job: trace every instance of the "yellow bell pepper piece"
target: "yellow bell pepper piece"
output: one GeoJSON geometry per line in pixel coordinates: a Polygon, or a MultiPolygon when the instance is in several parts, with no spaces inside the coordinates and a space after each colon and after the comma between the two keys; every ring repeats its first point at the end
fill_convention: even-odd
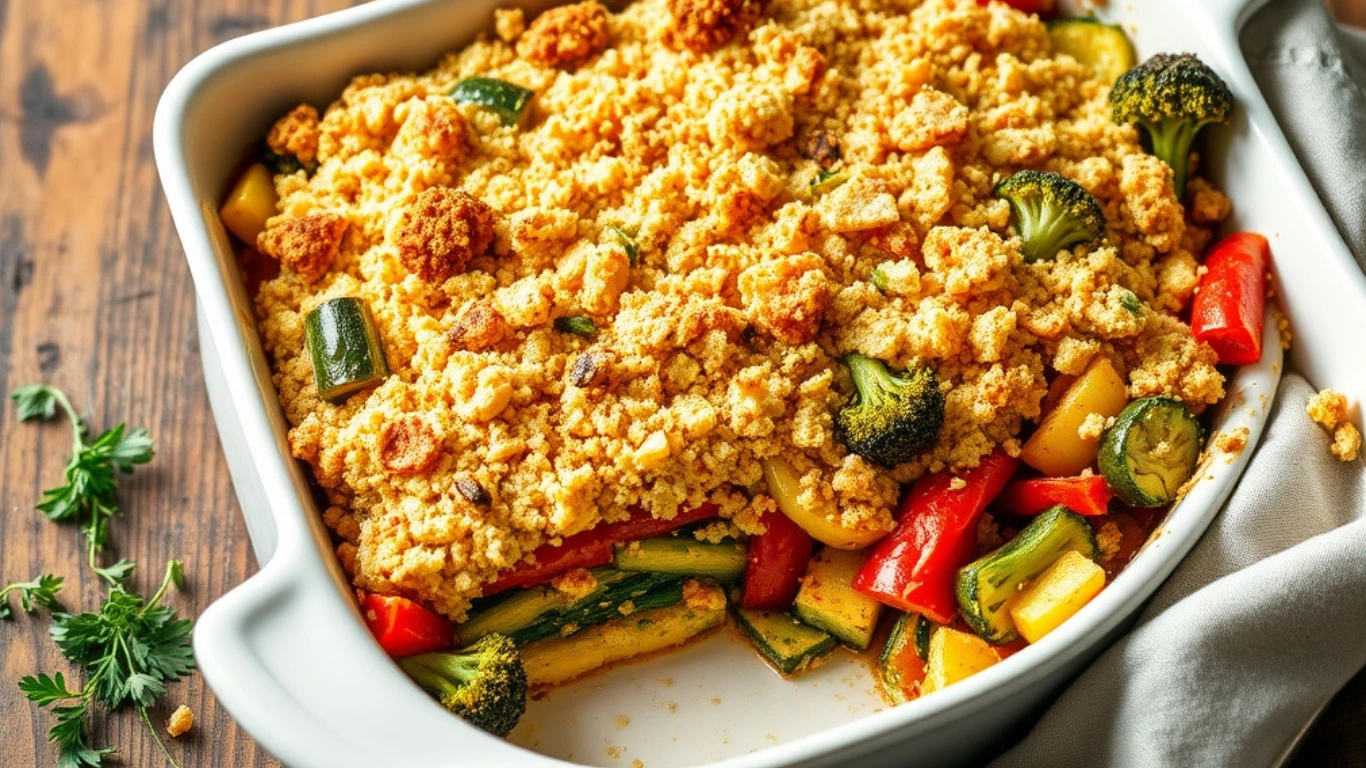
{"type": "Polygon", "coordinates": [[[1069,551],[1047,568],[1018,594],[1010,610],[1010,614],[1020,635],[1033,644],[1058,627],[1097,595],[1105,585],[1105,573],[1101,566],[1077,551],[1069,551]]]}
{"type": "Polygon", "coordinates": [[[801,476],[787,460],[779,455],[762,461],[763,472],[770,494],[776,502],[781,512],[803,529],[813,538],[829,546],[841,549],[859,549],[867,547],[888,533],[878,529],[853,529],[845,527],[838,521],[838,510],[804,504],[800,499],[801,489],[801,476]]]}
{"type": "Polygon", "coordinates": [[[1106,418],[1117,416],[1128,403],[1125,383],[1106,357],[1098,357],[1071,386],[1058,404],[1046,417],[1023,447],[1020,454],[1021,461],[1048,476],[1058,477],[1075,475],[1094,464],[1099,451],[1100,436],[1082,438],[1079,432],[1089,415],[1096,414],[1106,418]]]}
{"type": "Polygon", "coordinates": [[[222,222],[226,228],[250,247],[255,248],[259,234],[265,229],[267,220],[277,213],[278,199],[270,172],[264,165],[257,163],[248,168],[233,187],[219,212],[222,222]]]}
{"type": "Polygon", "coordinates": [[[967,678],[999,662],[1000,657],[997,651],[985,641],[975,635],[946,627],[940,627],[931,635],[926,665],[926,677],[921,686],[921,695],[926,695],[967,678]]]}

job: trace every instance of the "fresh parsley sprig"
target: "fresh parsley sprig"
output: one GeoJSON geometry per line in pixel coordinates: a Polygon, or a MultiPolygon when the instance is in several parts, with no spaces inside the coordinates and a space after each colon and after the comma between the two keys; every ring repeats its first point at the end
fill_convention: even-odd
{"type": "Polygon", "coordinates": [[[145,428],[139,427],[128,431],[122,422],[87,443],[88,428],[63,391],[44,384],[29,384],[15,389],[11,394],[20,421],[52,419],[59,406],[72,423],[73,451],[64,473],[65,484],[45,490],[37,507],[54,521],[80,520],[86,540],[90,567],[112,585],[132,575],[135,564],[123,558],[111,566],[100,567],[98,554],[108,544],[108,523],[119,511],[116,489],[116,470],[130,474],[136,465],[148,463],[154,457],[154,442],[145,428]]]}
{"type": "Polygon", "coordinates": [[[44,574],[31,581],[12,583],[0,590],[0,619],[11,619],[12,611],[8,598],[11,593],[18,593],[21,607],[24,612],[31,613],[35,610],[35,606],[45,607],[52,611],[61,612],[66,610],[57,597],[61,589],[64,578],[51,574],[44,574]]]}
{"type": "Polygon", "coordinates": [[[19,680],[19,688],[28,699],[40,707],[50,707],[57,720],[47,736],[59,746],[58,768],[100,768],[103,758],[115,750],[90,746],[86,729],[94,705],[113,711],[129,705],[135,707],[163,754],[173,766],[178,766],[152,724],[147,711],[166,690],[166,685],[196,669],[190,642],[192,621],[178,619],[173,609],[158,605],[171,585],[183,586],[182,563],[171,560],[157,592],[147,601],[118,584],[111,584],[109,596],[98,612],[54,615],[50,634],[64,656],[81,668],[86,680],[78,690],[70,689],[62,673],[30,675],[19,680]]]}

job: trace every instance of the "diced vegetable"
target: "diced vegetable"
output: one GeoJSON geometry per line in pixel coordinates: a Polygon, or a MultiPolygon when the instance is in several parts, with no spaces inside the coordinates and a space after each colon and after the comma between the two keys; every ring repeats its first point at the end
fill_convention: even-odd
{"type": "Polygon", "coordinates": [[[506,736],[515,726],[525,712],[528,688],[527,676],[517,648],[509,638],[492,635],[458,651],[422,654],[401,659],[399,665],[412,680],[439,700],[444,708],[494,735],[506,736]]]}
{"type": "Polygon", "coordinates": [[[320,397],[335,403],[341,402],[357,391],[376,385],[389,375],[389,368],[369,309],[359,298],[345,297],[326,301],[308,314],[305,320],[306,341],[312,361],[316,386],[320,397]]]}
{"type": "Polygon", "coordinates": [[[591,572],[597,586],[576,600],[551,587],[536,587],[522,591],[473,616],[460,626],[460,632],[467,642],[492,633],[503,634],[520,643],[569,634],[596,623],[617,617],[622,609],[631,610],[664,607],[683,600],[682,587],[685,577],[672,574],[634,573],[602,567],[591,572]]]}
{"type": "Polygon", "coordinates": [[[934,444],[943,425],[945,402],[935,370],[927,366],[917,366],[902,372],[892,371],[881,361],[851,352],[840,359],[848,370],[855,386],[854,395],[834,415],[834,435],[848,450],[884,467],[894,467],[910,461],[934,444]]]}
{"type": "Polygon", "coordinates": [[[835,647],[836,639],[830,634],[802,623],[787,613],[741,609],[734,610],[737,623],[753,643],[763,658],[784,676],[796,674],[805,670],[817,659],[823,656],[835,647]]]}
{"type": "Polygon", "coordinates": [[[690,536],[652,538],[617,546],[613,562],[619,570],[628,571],[711,577],[722,583],[735,582],[744,573],[748,555],[746,547],[738,542],[728,541],[715,544],[696,540],[690,536]]]}
{"type": "Polygon", "coordinates": [[[450,91],[450,96],[459,103],[471,103],[492,111],[499,115],[504,125],[512,126],[520,122],[527,107],[534,95],[532,91],[498,79],[482,77],[472,77],[461,81],[450,91]]]}
{"type": "Polygon", "coordinates": [[[1206,272],[1203,276],[1192,306],[1191,328],[1195,338],[1210,345],[1218,355],[1221,363],[1232,365],[1252,364],[1260,360],[1267,274],[1270,258],[1269,244],[1265,237],[1252,233],[1236,233],[1221,241],[1212,248],[1205,261],[1206,272]]]}
{"type": "Polygon", "coordinates": [[[1152,153],[1173,169],[1173,186],[1177,199],[1184,200],[1192,146],[1202,127],[1213,123],[1228,124],[1235,108],[1234,98],[1226,83],[1193,53],[1157,54],[1120,76],[1110,91],[1111,117],[1118,124],[1134,123],[1147,131],[1152,153]]]}
{"type": "Polygon", "coordinates": [[[1011,515],[1024,516],[1032,515],[1058,504],[1084,516],[1097,516],[1107,514],[1109,502],[1114,495],[1104,477],[1099,475],[1081,477],[1059,478],[1040,478],[1011,481],[997,501],[997,507],[1002,511],[1011,515]]]}
{"type": "Polygon", "coordinates": [[[669,520],[655,518],[647,511],[637,510],[625,521],[600,525],[595,528],[565,538],[559,547],[548,544],[537,548],[533,554],[534,563],[520,563],[483,588],[483,596],[489,596],[510,588],[544,583],[558,574],[577,568],[591,568],[613,562],[613,545],[619,542],[640,540],[668,533],[686,525],[717,516],[717,509],[714,504],[706,503],[692,510],[681,512],[669,520]]]}
{"type": "Polygon", "coordinates": [[[1083,438],[1078,433],[1087,417],[1095,413],[1105,418],[1117,416],[1127,403],[1126,384],[1106,357],[1098,356],[1069,388],[1059,403],[1043,420],[1021,450],[1020,459],[1046,476],[1061,477],[1076,475],[1093,464],[1099,449],[1100,438],[1083,438]]]}
{"type": "Polygon", "coordinates": [[[1018,633],[1008,611],[1022,586],[1036,577],[1067,552],[1075,551],[1093,560],[1100,556],[1094,533],[1085,519],[1062,506],[1055,506],[1040,515],[1003,546],[962,568],[957,578],[957,596],[962,615],[970,627],[984,640],[999,645],[1015,639],[1018,633]]]}
{"type": "Polygon", "coordinates": [[[1030,583],[1015,599],[1010,610],[1011,617],[1019,633],[1032,644],[1052,631],[1077,612],[1100,592],[1105,583],[1105,573],[1100,565],[1078,552],[1067,552],[1030,583]]]}
{"type": "Polygon", "coordinates": [[[800,586],[800,580],[805,571],[813,550],[813,540],[803,529],[781,512],[768,512],[762,518],[766,532],[751,538],[748,562],[745,572],[741,604],[744,608],[771,611],[784,611],[790,608],[800,586]]]}
{"type": "Polygon", "coordinates": [[[935,624],[919,614],[901,614],[894,625],[879,660],[879,671],[883,688],[891,702],[899,704],[917,697],[925,675],[930,641],[935,624]]]}
{"type": "Polygon", "coordinates": [[[839,171],[820,170],[813,178],[809,184],[809,188],[812,194],[817,196],[825,194],[847,181],[849,177],[847,173],[839,171]]]}
{"type": "Polygon", "coordinates": [[[673,606],[643,611],[592,626],[568,637],[547,639],[521,646],[520,653],[531,686],[540,687],[566,682],[605,665],[679,645],[700,634],[723,623],[726,611],[724,591],[718,586],[705,587],[705,599],[686,601],[673,606]]]}
{"type": "Polygon", "coordinates": [[[1181,488],[1194,472],[1201,449],[1202,427],[1183,402],[1170,398],[1151,397],[1134,401],[1118,416],[1114,425],[1103,437],[1100,455],[1100,469],[1111,487],[1121,499],[1132,506],[1149,508],[1167,505],[1175,500],[1181,488]]]}
{"type": "Polygon", "coordinates": [[[1015,173],[996,184],[994,194],[1008,202],[1012,212],[1011,221],[1021,240],[1021,250],[1025,262],[1048,261],[1081,245],[1089,249],[1099,245],[1105,237],[1106,219],[1100,204],[1088,190],[1076,181],[1055,172],[1029,169],[1015,173]]]}
{"type": "Polygon", "coordinates": [[[267,220],[277,213],[278,200],[270,172],[264,165],[257,163],[249,167],[233,186],[219,212],[224,227],[250,247],[256,248],[258,236],[265,230],[267,220]]]}
{"type": "Polygon", "coordinates": [[[553,322],[553,327],[558,331],[575,335],[590,337],[596,334],[598,329],[592,318],[585,316],[569,316],[556,318],[553,322]]]}
{"type": "Polygon", "coordinates": [[[851,647],[860,651],[867,648],[875,631],[882,607],[876,600],[852,589],[852,580],[863,562],[863,554],[858,552],[825,548],[811,561],[794,604],[794,613],[804,623],[829,632],[851,647]]]}
{"type": "Polygon", "coordinates": [[[1074,17],[1049,21],[1048,30],[1056,52],[1069,55],[1092,70],[1104,83],[1112,83],[1136,64],[1136,58],[1132,44],[1120,25],[1107,24],[1090,17],[1074,17]]]}
{"type": "Polygon", "coordinates": [[[929,694],[961,681],[997,663],[1000,659],[998,652],[979,637],[946,627],[939,627],[933,634],[930,641],[925,680],[921,686],[921,695],[929,694]]]}
{"type": "Polygon", "coordinates": [[[825,509],[811,509],[801,501],[801,477],[787,460],[779,455],[762,460],[763,471],[770,495],[774,498],[781,512],[802,528],[813,538],[829,546],[844,549],[859,549],[868,546],[885,535],[885,531],[874,529],[853,529],[845,527],[837,520],[827,515],[825,509]]]}
{"type": "Polygon", "coordinates": [[[939,623],[949,624],[957,610],[954,588],[956,571],[971,558],[976,544],[978,523],[985,508],[1003,489],[1017,466],[1016,460],[999,451],[984,458],[978,466],[957,475],[944,471],[924,477],[916,483],[903,503],[896,530],[876,546],[853,580],[854,589],[900,611],[920,613],[939,623]]]}
{"type": "Polygon", "coordinates": [[[384,651],[393,658],[450,648],[456,641],[453,625],[448,619],[406,598],[365,593],[360,598],[360,609],[368,627],[384,651]]]}

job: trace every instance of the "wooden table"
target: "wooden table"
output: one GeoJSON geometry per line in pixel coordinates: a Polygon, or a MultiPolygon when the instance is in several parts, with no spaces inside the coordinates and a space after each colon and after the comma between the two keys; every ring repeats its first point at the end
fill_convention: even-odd
{"type": "MultiPolygon", "coordinates": [[[[348,0],[116,0],[0,0],[0,383],[5,390],[38,379],[63,387],[98,429],[125,420],[147,426],[158,440],[159,458],[122,483],[124,514],[114,525],[112,554],[143,562],[135,586],[147,591],[169,557],[187,562],[188,589],[173,599],[182,614],[194,615],[256,570],[212,422],[201,378],[192,287],[153,167],[151,131],[154,106],[167,81],[191,56],[230,37],[348,6],[348,0]]],[[[56,482],[70,447],[66,425],[18,425],[7,403],[0,415],[0,578],[9,581],[48,571],[68,575],[67,605],[87,609],[98,605],[101,591],[84,567],[80,535],[74,527],[47,522],[32,506],[43,488],[56,482]]],[[[21,698],[11,681],[37,670],[67,669],[46,634],[46,621],[21,615],[0,627],[0,725],[2,766],[53,765],[53,752],[43,737],[52,720],[21,698]]],[[[238,728],[197,676],[173,686],[153,719],[160,727],[175,704],[187,703],[197,715],[196,730],[169,745],[185,766],[260,766],[277,764],[238,728]]],[[[1304,748],[1303,765],[1362,764],[1366,682],[1356,681],[1304,748]]],[[[124,766],[162,765],[141,721],[128,712],[99,723],[96,742],[117,746],[124,766]]],[[[1366,0],[1335,0],[1345,10],[1366,18],[1366,0]]]]}

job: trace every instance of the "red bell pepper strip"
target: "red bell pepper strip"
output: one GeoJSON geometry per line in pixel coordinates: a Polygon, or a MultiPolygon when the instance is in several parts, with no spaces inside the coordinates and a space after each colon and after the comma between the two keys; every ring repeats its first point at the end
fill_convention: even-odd
{"type": "Polygon", "coordinates": [[[1224,364],[1243,365],[1254,363],[1260,360],[1266,287],[1265,283],[1270,257],[1269,244],[1265,237],[1252,233],[1234,233],[1214,246],[1205,260],[1206,273],[1201,279],[1199,289],[1193,301],[1191,327],[1195,338],[1210,345],[1224,364]]]}
{"type": "Polygon", "coordinates": [[[1059,503],[1082,516],[1096,516],[1108,514],[1108,506],[1113,494],[1103,476],[1096,475],[1087,477],[1051,478],[1040,478],[1013,481],[1005,488],[995,505],[1002,511],[1011,515],[1024,516],[1034,515],[1059,503]]]}
{"type": "Polygon", "coordinates": [[[762,519],[766,532],[751,538],[747,565],[743,580],[742,606],[747,609],[768,610],[787,610],[791,605],[800,587],[800,580],[805,571],[812,554],[813,540],[801,527],[780,512],[769,512],[762,519]]]}
{"type": "Polygon", "coordinates": [[[903,503],[896,529],[878,543],[853,580],[853,587],[860,592],[904,612],[918,612],[940,624],[950,624],[958,610],[954,587],[957,570],[970,560],[976,544],[978,522],[987,505],[1002,491],[1018,465],[1018,461],[999,451],[983,459],[979,466],[958,475],[945,471],[926,476],[917,482],[903,503]],[[954,481],[960,479],[966,484],[955,489],[954,481]]]}
{"type": "Polygon", "coordinates": [[[547,544],[537,548],[533,553],[534,563],[523,562],[501,575],[498,579],[484,587],[483,595],[488,596],[507,589],[544,583],[560,573],[577,568],[590,568],[610,563],[613,558],[613,545],[620,542],[633,541],[661,535],[693,522],[717,516],[718,509],[714,504],[706,503],[692,510],[678,513],[674,518],[667,520],[654,518],[645,510],[635,510],[626,521],[604,524],[565,538],[559,547],[547,544]]]}
{"type": "Polygon", "coordinates": [[[413,601],[402,597],[361,593],[360,606],[367,625],[383,650],[392,658],[396,658],[448,648],[456,644],[456,635],[452,624],[448,619],[425,608],[413,601]]]}

